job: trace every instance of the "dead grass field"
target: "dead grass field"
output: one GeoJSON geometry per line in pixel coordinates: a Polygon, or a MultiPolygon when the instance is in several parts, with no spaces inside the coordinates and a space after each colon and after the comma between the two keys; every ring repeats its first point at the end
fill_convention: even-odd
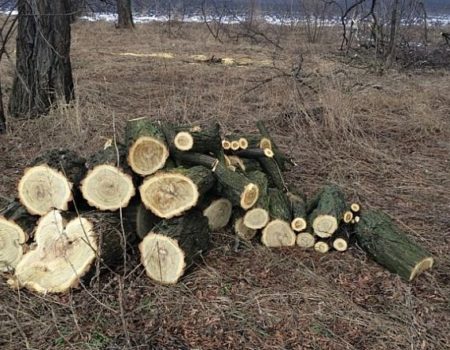
{"type": "MultiPolygon", "coordinates": [[[[288,181],[300,185],[308,195],[327,182],[334,182],[343,187],[349,199],[360,201],[367,208],[372,207],[384,209],[412,236],[436,256],[436,267],[408,285],[370,260],[355,246],[345,254],[333,253],[324,255],[299,249],[268,250],[257,243],[234,250],[234,239],[230,232],[214,232],[212,250],[202,263],[173,287],[160,286],[151,282],[138,264],[138,251],[132,246],[126,266],[64,296],[41,296],[25,291],[11,291],[2,278],[0,284],[0,349],[395,349],[446,349],[450,344],[450,76],[449,70],[393,71],[380,75],[374,70],[356,68],[343,64],[335,52],[339,40],[338,33],[329,32],[322,45],[308,45],[300,33],[287,33],[281,44],[285,50],[275,51],[269,46],[242,42],[222,44],[214,41],[205,29],[194,25],[186,25],[176,37],[169,38],[162,24],[141,25],[133,32],[119,31],[107,23],[75,23],[73,33],[72,59],[77,98],[70,106],[58,107],[48,117],[30,121],[22,120],[10,122],[10,134],[0,137],[0,194],[12,195],[26,164],[42,151],[55,147],[71,147],[85,155],[92,153],[116,132],[121,137],[126,119],[145,116],[188,123],[218,119],[225,130],[254,130],[254,121],[266,120],[278,144],[296,159],[299,165],[286,174],[288,181]],[[273,60],[274,67],[251,65],[243,67],[187,63],[187,56],[196,54],[220,57],[250,57],[256,60],[273,60]],[[299,53],[305,58],[299,80],[284,75],[261,85],[262,80],[290,71],[299,53]],[[174,54],[174,59],[116,55],[123,52],[138,53],[168,52],[174,54]]],[[[1,69],[4,93],[8,96],[13,68],[4,60],[1,69]]]]}

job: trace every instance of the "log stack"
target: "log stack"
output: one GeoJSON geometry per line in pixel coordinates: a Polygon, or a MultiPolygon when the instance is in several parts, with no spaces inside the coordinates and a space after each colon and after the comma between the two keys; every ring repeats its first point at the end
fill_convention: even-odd
{"type": "Polygon", "coordinates": [[[25,287],[40,293],[63,293],[82,283],[87,283],[94,274],[111,268],[123,258],[127,246],[137,241],[142,265],[150,279],[161,284],[174,284],[204,257],[210,246],[211,232],[230,226],[238,241],[258,240],[267,247],[276,248],[296,246],[321,252],[344,251],[356,240],[378,262],[409,281],[433,265],[433,258],[410,240],[385,216],[368,211],[363,213],[358,203],[347,204],[343,192],[335,185],[326,185],[308,200],[302,190],[285,182],[283,174],[294,162],[281,151],[262,122],[257,123],[257,131],[252,134],[230,133],[222,134],[218,123],[202,126],[176,125],[144,118],[128,120],[123,144],[111,144],[86,159],[69,150],[54,150],[44,153],[29,165],[19,182],[17,200],[0,200],[0,271],[9,275],[12,286],[25,287]]]}

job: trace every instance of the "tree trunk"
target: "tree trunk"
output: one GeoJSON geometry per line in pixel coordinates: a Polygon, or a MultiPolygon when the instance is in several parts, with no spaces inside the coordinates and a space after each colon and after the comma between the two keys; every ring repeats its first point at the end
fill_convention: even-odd
{"type": "Polygon", "coordinates": [[[393,5],[391,19],[390,33],[389,44],[386,61],[386,65],[388,68],[391,67],[395,59],[396,52],[397,38],[397,31],[399,23],[398,13],[399,11],[400,0],[395,0],[393,5]]]}
{"type": "Polygon", "coordinates": [[[117,28],[125,28],[129,29],[134,27],[134,26],[131,7],[131,0],[117,0],[117,1],[118,23],[117,28]]]}
{"type": "Polygon", "coordinates": [[[69,0],[19,0],[18,5],[19,16],[18,25],[16,63],[16,74],[13,85],[9,108],[12,117],[22,117],[26,116],[37,117],[47,113],[52,104],[61,99],[68,103],[74,97],[74,93],[70,57],[70,24],[71,18],[69,0]]]}
{"type": "Polygon", "coordinates": [[[3,98],[1,82],[0,80],[0,134],[2,134],[6,133],[6,120],[4,112],[3,98]]]}

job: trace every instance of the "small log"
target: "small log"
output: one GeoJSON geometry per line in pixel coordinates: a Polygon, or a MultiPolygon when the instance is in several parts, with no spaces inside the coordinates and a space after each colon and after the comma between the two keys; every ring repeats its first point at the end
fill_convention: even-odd
{"type": "Polygon", "coordinates": [[[24,287],[42,294],[51,293],[64,293],[77,286],[84,276],[92,276],[96,266],[106,265],[112,267],[123,258],[123,249],[120,221],[116,215],[112,214],[94,212],[85,214],[81,217],[75,217],[67,223],[59,211],[53,210],[41,218],[37,226],[35,236],[36,247],[24,255],[16,267],[14,277],[8,282],[15,287],[24,287]]]}
{"type": "MultiPolygon", "coordinates": [[[[212,154],[217,157],[218,152],[222,149],[222,145],[220,135],[220,127],[218,123],[213,123],[209,126],[204,128],[197,126],[192,127],[190,126],[177,126],[169,125],[176,133],[173,139],[173,144],[178,151],[188,151],[198,153],[203,153],[212,154]]],[[[169,144],[172,140],[168,140],[169,144]]]]}
{"type": "Polygon", "coordinates": [[[32,215],[44,215],[53,208],[64,210],[68,210],[70,202],[77,198],[77,191],[74,196],[72,189],[76,187],[84,176],[86,170],[84,166],[86,160],[80,157],[74,152],[66,150],[52,150],[42,154],[32,162],[32,166],[26,169],[18,185],[18,196],[20,201],[32,215]]]}
{"type": "Polygon", "coordinates": [[[216,167],[219,161],[218,159],[211,156],[199,153],[189,152],[177,152],[172,154],[176,162],[180,166],[191,166],[200,165],[212,170],[216,167]]]}
{"type": "Polygon", "coordinates": [[[94,207],[102,211],[113,211],[127,207],[131,198],[136,194],[132,173],[126,162],[127,152],[125,147],[121,145],[107,147],[91,156],[86,162],[86,166],[89,171],[81,183],[80,191],[90,206],[94,207]]]}
{"type": "Polygon", "coordinates": [[[350,244],[351,240],[352,229],[351,226],[353,225],[345,225],[337,231],[333,236],[331,239],[332,243],[332,247],[337,251],[338,251],[342,252],[347,250],[350,244]]]}
{"type": "Polygon", "coordinates": [[[145,269],[148,276],[153,280],[163,284],[176,284],[185,271],[190,267],[206,253],[209,247],[210,235],[207,218],[197,211],[192,211],[181,217],[162,221],[157,225],[153,229],[143,240],[140,244],[139,248],[141,255],[141,261],[145,269]]]}
{"type": "Polygon", "coordinates": [[[309,220],[312,224],[313,229],[315,234],[322,238],[331,237],[338,228],[339,223],[342,219],[346,208],[346,203],[342,191],[337,186],[331,185],[327,185],[321,192],[317,206],[309,216],[309,220]]]}
{"type": "Polygon", "coordinates": [[[209,230],[214,231],[224,228],[230,220],[232,213],[232,203],[228,199],[224,198],[211,197],[207,200],[203,202],[202,206],[201,206],[203,214],[208,220],[209,230]]]}
{"type": "Polygon", "coordinates": [[[286,170],[286,164],[288,163],[295,166],[296,165],[292,160],[288,158],[282,153],[273,140],[268,131],[263,121],[257,121],[256,125],[262,136],[260,143],[260,148],[268,148],[272,150],[274,154],[274,157],[278,165],[282,171],[286,170]]]}
{"type": "Polygon", "coordinates": [[[314,250],[323,254],[329,252],[330,248],[330,246],[328,242],[324,240],[318,240],[314,245],[314,250]]]}
{"type": "Polygon", "coordinates": [[[238,238],[245,241],[249,241],[253,239],[256,235],[258,231],[255,229],[248,228],[244,223],[244,216],[245,212],[240,208],[235,208],[234,211],[232,220],[233,222],[233,228],[235,233],[238,238]]]}
{"type": "Polygon", "coordinates": [[[263,172],[259,171],[254,171],[249,173],[248,174],[248,178],[253,182],[257,184],[259,189],[259,198],[254,207],[247,211],[244,216],[243,221],[245,225],[249,228],[254,229],[262,229],[267,225],[270,220],[269,209],[269,197],[267,192],[268,190],[268,181],[266,176],[263,172]]]}
{"type": "Polygon", "coordinates": [[[241,174],[228,169],[223,163],[219,163],[214,170],[214,173],[220,185],[220,193],[231,201],[234,206],[239,206],[245,210],[250,209],[257,201],[259,197],[259,189],[257,185],[251,182],[248,178],[241,174]]]}
{"type": "Polygon", "coordinates": [[[225,139],[221,141],[222,147],[225,150],[230,150],[231,148],[231,142],[228,140],[225,139]]]}
{"type": "Polygon", "coordinates": [[[350,206],[350,208],[353,213],[354,214],[358,214],[360,212],[361,208],[360,204],[356,203],[352,203],[350,206]]]}
{"type": "Polygon", "coordinates": [[[343,222],[347,224],[352,222],[351,221],[353,220],[353,212],[350,210],[346,211],[345,211],[343,215],[343,222]]]}
{"type": "Polygon", "coordinates": [[[134,172],[142,176],[150,175],[154,173],[158,170],[164,167],[166,161],[169,156],[169,150],[159,124],[146,118],[138,118],[127,121],[125,134],[128,150],[128,163],[134,172]]]}
{"type": "Polygon", "coordinates": [[[240,149],[240,146],[239,141],[235,140],[233,141],[231,141],[230,146],[230,148],[232,151],[236,151],[240,149]]]}
{"type": "Polygon", "coordinates": [[[141,199],[145,206],[159,217],[168,219],[179,215],[197,205],[200,197],[211,189],[216,183],[211,171],[204,167],[200,166],[196,166],[188,169],[182,168],[177,168],[167,171],[162,171],[146,179],[140,187],[140,193],[141,199]]]}
{"type": "Polygon", "coordinates": [[[296,191],[294,192],[288,192],[287,195],[291,205],[292,211],[292,216],[293,218],[291,222],[291,227],[295,232],[299,232],[304,231],[307,227],[306,201],[304,195],[300,194],[296,191]]]}
{"type": "Polygon", "coordinates": [[[270,149],[250,148],[246,148],[248,149],[243,149],[233,152],[233,154],[239,157],[252,159],[267,158],[273,158],[273,153],[270,149]]]}
{"type": "Polygon", "coordinates": [[[297,235],[296,242],[297,246],[304,248],[310,248],[314,247],[316,240],[314,235],[309,232],[302,232],[297,235]]]}
{"type": "Polygon", "coordinates": [[[360,221],[355,227],[355,233],[359,246],[367,252],[376,262],[385,267],[390,271],[397,274],[405,280],[410,281],[423,272],[429,269],[433,266],[434,260],[430,253],[415,243],[403,232],[399,229],[387,215],[379,211],[365,211],[361,217],[360,221]]]}
{"type": "Polygon", "coordinates": [[[289,200],[286,194],[278,189],[270,188],[268,191],[268,195],[270,199],[270,214],[271,218],[275,219],[279,219],[284,221],[290,224],[292,220],[292,216],[290,204],[289,200]]]}
{"type": "Polygon", "coordinates": [[[263,157],[261,157],[258,159],[264,171],[267,175],[271,181],[272,184],[277,188],[282,191],[288,191],[288,189],[283,177],[280,167],[278,165],[277,161],[273,158],[263,157]]]}

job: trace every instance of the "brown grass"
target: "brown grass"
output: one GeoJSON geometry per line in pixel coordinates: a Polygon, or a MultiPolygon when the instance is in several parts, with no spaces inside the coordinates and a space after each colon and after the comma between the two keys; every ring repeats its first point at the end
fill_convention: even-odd
{"type": "MultiPolygon", "coordinates": [[[[12,195],[25,166],[41,151],[55,147],[71,147],[88,156],[113,136],[114,125],[120,138],[126,119],[143,116],[186,122],[218,119],[226,131],[254,130],[255,120],[266,120],[278,144],[298,162],[299,166],[286,174],[288,181],[298,184],[309,194],[327,182],[335,182],[344,188],[350,200],[385,210],[412,236],[432,252],[436,259],[436,267],[408,285],[370,260],[355,246],[344,254],[334,253],[323,255],[298,249],[269,250],[257,244],[233,251],[234,240],[228,231],[214,233],[214,248],[202,263],[173,288],[154,285],[138,264],[137,249],[130,252],[127,270],[119,269],[116,275],[106,274],[92,287],[81,288],[65,296],[39,296],[26,291],[14,292],[0,281],[0,348],[5,349],[243,349],[444,349],[449,343],[450,223],[449,219],[450,187],[450,74],[446,71],[389,72],[381,76],[370,71],[343,65],[333,52],[339,39],[330,31],[321,45],[306,45],[301,33],[287,33],[281,43],[285,50],[279,52],[266,45],[251,45],[245,42],[221,44],[212,40],[205,29],[194,25],[185,25],[175,38],[169,38],[162,24],[141,25],[133,32],[119,31],[104,23],[78,23],[74,25],[72,54],[77,98],[71,105],[57,107],[46,119],[10,121],[10,134],[0,137],[1,194],[12,195]],[[252,66],[240,67],[186,63],[182,60],[193,54],[221,57],[251,57],[255,59],[272,59],[276,68],[252,66]],[[299,81],[287,76],[280,77],[254,88],[262,80],[279,74],[279,68],[288,73],[299,52],[303,53],[304,62],[299,81]],[[173,52],[176,59],[118,56],[121,52],[147,53],[173,52]]],[[[1,70],[5,93],[9,90],[13,69],[4,61],[1,70]]]]}

